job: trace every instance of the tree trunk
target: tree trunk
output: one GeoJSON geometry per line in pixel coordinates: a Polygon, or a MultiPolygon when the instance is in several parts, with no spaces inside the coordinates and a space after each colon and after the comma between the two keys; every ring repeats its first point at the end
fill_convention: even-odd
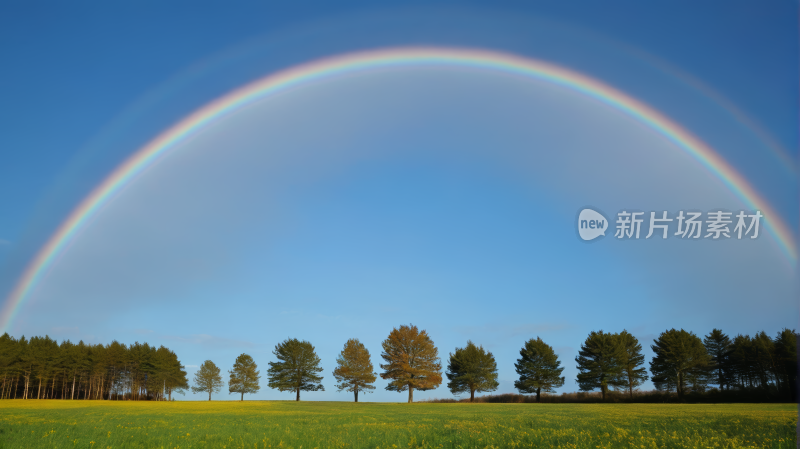
{"type": "Polygon", "coordinates": [[[75,384],[75,378],[76,376],[74,374],[73,378],[73,382],[71,395],[71,399],[74,400],[75,384]]]}
{"type": "Polygon", "coordinates": [[[412,403],[413,401],[413,387],[410,387],[409,385],[409,390],[408,403],[412,403]]]}
{"type": "Polygon", "coordinates": [[[37,395],[37,400],[40,399],[41,399],[41,392],[42,380],[40,377],[40,380],[37,395]]]}
{"type": "Polygon", "coordinates": [[[629,384],[629,386],[630,398],[633,399],[633,388],[632,384],[629,384]]]}
{"type": "Polygon", "coordinates": [[[241,392],[241,397],[240,401],[244,402],[243,401],[243,392],[241,392]]]}
{"type": "Polygon", "coordinates": [[[540,398],[541,388],[537,388],[536,393],[536,400],[538,404],[540,402],[540,398]]]}
{"type": "Polygon", "coordinates": [[[296,391],[296,401],[300,401],[300,390],[299,387],[296,391]]]}
{"type": "Polygon", "coordinates": [[[211,401],[211,390],[209,390],[209,401],[211,401]]]}
{"type": "Polygon", "coordinates": [[[472,389],[471,390],[470,402],[474,402],[474,395],[475,391],[476,390],[472,389]]]}
{"type": "Polygon", "coordinates": [[[355,402],[357,403],[358,401],[358,391],[356,388],[354,391],[355,402]]]}

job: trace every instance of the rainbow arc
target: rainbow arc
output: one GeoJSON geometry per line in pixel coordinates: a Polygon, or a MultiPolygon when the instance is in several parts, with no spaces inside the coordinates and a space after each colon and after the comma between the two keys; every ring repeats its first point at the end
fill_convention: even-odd
{"type": "Polygon", "coordinates": [[[396,67],[435,66],[453,66],[499,71],[552,83],[583,94],[620,110],[663,135],[705,167],[719,179],[749,208],[760,210],[765,217],[765,227],[778,243],[781,249],[793,263],[797,256],[793,235],[789,228],[767,201],[729,164],[709,146],[670,119],[646,104],[610,86],[588,76],[550,63],[505,53],[485,50],[422,47],[418,48],[395,48],[353,53],[317,60],[281,71],[241,87],[205,105],[162,133],[136,152],[117,168],[78,205],[34,257],[7,298],[0,319],[0,329],[6,330],[25,301],[55,259],[85,222],[96,213],[123,187],[177,144],[220,117],[251,103],[262,100],[285,90],[328,78],[357,72],[396,67]]]}

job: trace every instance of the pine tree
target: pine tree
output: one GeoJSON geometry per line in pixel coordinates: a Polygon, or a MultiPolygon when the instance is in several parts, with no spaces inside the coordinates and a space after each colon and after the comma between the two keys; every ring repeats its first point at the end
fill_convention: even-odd
{"type": "Polygon", "coordinates": [[[554,389],[563,386],[565,378],[560,376],[564,369],[560,364],[558,357],[550,346],[538,338],[528,340],[520,351],[521,356],[515,364],[516,371],[520,378],[513,384],[521,393],[536,394],[537,402],[539,402],[541,392],[554,392],[554,389]]]}
{"type": "Polygon", "coordinates": [[[579,372],[577,376],[577,380],[580,390],[589,391],[599,388],[601,390],[602,400],[605,400],[609,386],[621,387],[622,361],[623,357],[621,343],[618,334],[604,333],[602,330],[598,332],[591,332],[581,347],[579,354],[575,359],[579,372]]]}
{"type": "Polygon", "coordinates": [[[770,380],[774,378],[773,374],[776,368],[775,361],[775,346],[774,341],[763,331],[759,331],[753,338],[754,360],[755,374],[758,380],[759,387],[766,391],[770,388],[770,380]]]}
{"type": "Polygon", "coordinates": [[[414,389],[423,391],[436,388],[442,383],[441,369],[442,369],[437,349],[425,330],[421,331],[414,325],[402,326],[393,330],[388,337],[382,344],[383,350],[381,357],[388,363],[379,366],[385,371],[379,376],[390,381],[386,388],[387,390],[401,392],[409,390],[408,403],[413,402],[413,393],[414,389]]]}
{"type": "MultiPolygon", "coordinates": [[[[107,347],[107,360],[110,373],[109,386],[109,399],[111,399],[115,390],[117,393],[117,400],[120,396],[118,389],[121,385],[121,377],[125,371],[125,356],[127,349],[125,345],[115,340],[107,347]]],[[[188,382],[185,378],[186,374],[184,371],[184,379],[187,384],[188,382]]],[[[66,352],[63,348],[61,352],[66,352]]],[[[62,348],[64,344],[62,341],[62,348]]]]}
{"type": "Polygon", "coordinates": [[[797,360],[797,342],[800,337],[792,330],[786,328],[779,332],[775,340],[776,378],[780,378],[780,386],[779,390],[783,391],[784,398],[796,402],[797,400],[798,365],[797,360]]]}
{"type": "Polygon", "coordinates": [[[128,348],[115,341],[108,345],[88,345],[81,342],[74,344],[66,339],[59,344],[48,336],[16,340],[7,334],[0,336],[0,399],[25,398],[90,400],[88,399],[121,399],[126,392],[133,399],[164,399],[166,392],[174,388],[178,391],[183,388],[188,388],[186,374],[174,353],[163,346],[157,349],[147,344],[135,343],[128,348]]]}
{"type": "Polygon", "coordinates": [[[716,382],[720,389],[731,388],[728,381],[729,373],[729,358],[732,346],[730,338],[720,330],[715,328],[705,337],[703,342],[705,347],[711,358],[709,369],[716,373],[716,382]]]}
{"type": "Polygon", "coordinates": [[[682,330],[671,329],[662,333],[651,347],[656,356],[650,362],[653,383],[660,389],[676,389],[679,399],[682,399],[687,389],[687,383],[691,383],[694,390],[702,389],[703,380],[711,360],[701,340],[693,333],[682,330]]]}
{"type": "Polygon", "coordinates": [[[229,383],[229,393],[240,393],[241,397],[240,401],[243,401],[243,395],[246,393],[255,393],[259,391],[259,382],[260,376],[255,363],[251,356],[244,353],[237,357],[232,370],[229,371],[230,376],[229,383]]]}
{"type": "Polygon", "coordinates": [[[479,347],[469,340],[465,348],[456,348],[455,353],[451,353],[446,374],[449,381],[447,386],[454,395],[469,392],[470,396],[470,402],[474,402],[474,392],[486,392],[495,391],[499,385],[496,362],[492,353],[485,351],[483,347],[479,347]]]}
{"type": "Polygon", "coordinates": [[[338,383],[336,386],[339,391],[349,391],[354,393],[354,402],[358,402],[358,395],[360,391],[368,392],[376,387],[372,385],[376,380],[376,375],[371,361],[369,352],[363,344],[357,339],[349,339],[337,359],[337,366],[332,373],[338,383]]]}
{"type": "Polygon", "coordinates": [[[748,335],[736,335],[732,340],[729,355],[729,365],[731,376],[731,385],[743,389],[749,388],[753,387],[753,360],[752,340],[748,335]]]}
{"type": "Polygon", "coordinates": [[[321,360],[316,354],[313,346],[307,341],[300,341],[296,339],[288,339],[275,346],[273,354],[278,358],[279,362],[269,362],[270,368],[268,369],[269,387],[281,391],[296,391],[296,401],[300,400],[300,391],[325,391],[321,382],[323,377],[317,375],[324,370],[319,366],[321,360]]]}
{"type": "Polygon", "coordinates": [[[206,360],[195,374],[194,381],[195,385],[191,388],[194,393],[207,392],[209,396],[209,401],[211,401],[211,394],[220,392],[224,383],[220,374],[221,370],[210,360],[206,360]]]}
{"type": "Polygon", "coordinates": [[[637,338],[624,330],[617,336],[621,349],[621,358],[620,362],[621,368],[620,378],[618,384],[628,389],[631,400],[633,397],[633,392],[635,388],[643,384],[649,377],[644,366],[645,357],[642,353],[642,347],[637,338]]]}
{"type": "Polygon", "coordinates": [[[166,389],[167,400],[171,401],[173,392],[184,394],[185,390],[189,388],[188,384],[187,375],[185,368],[178,359],[176,354],[172,351],[164,348],[167,352],[165,363],[165,374],[164,385],[166,389]]]}

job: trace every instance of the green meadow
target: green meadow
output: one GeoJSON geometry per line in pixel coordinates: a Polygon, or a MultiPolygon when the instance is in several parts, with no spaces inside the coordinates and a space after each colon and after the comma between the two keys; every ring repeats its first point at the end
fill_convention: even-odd
{"type": "Polygon", "coordinates": [[[0,448],[60,448],[329,448],[505,448],[528,447],[596,448],[796,448],[797,407],[793,404],[714,404],[692,405],[660,404],[564,404],[374,403],[249,401],[241,402],[140,402],[33,400],[9,400],[0,402],[0,448]]]}

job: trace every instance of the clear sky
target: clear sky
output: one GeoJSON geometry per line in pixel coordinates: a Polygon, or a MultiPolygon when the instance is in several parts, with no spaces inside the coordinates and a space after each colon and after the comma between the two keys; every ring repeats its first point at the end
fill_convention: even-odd
{"type": "MultiPolygon", "coordinates": [[[[590,245],[578,240],[575,221],[581,207],[592,206],[614,221],[618,211],[747,210],[720,179],[658,133],[623,112],[566,88],[492,71],[444,67],[397,67],[314,82],[243,108],[206,127],[131,182],[86,224],[39,282],[7,330],[15,336],[35,334],[94,343],[145,341],[174,349],[190,373],[207,358],[228,370],[239,353],[249,352],[265,373],[274,345],[289,336],[312,341],[323,361],[326,393],[306,393],[303,399],[350,400],[333,389],[333,361],[347,338],[360,337],[379,364],[380,343],[393,327],[412,322],[429,331],[443,358],[470,339],[494,351],[500,368],[501,392],[513,392],[513,364],[524,341],[539,336],[554,347],[566,369],[564,391],[576,391],[574,356],[590,330],[631,331],[647,349],[658,333],[676,326],[704,335],[716,326],[731,334],[797,328],[797,265],[764,230],[758,240],[614,240],[612,233],[590,245]]],[[[525,2],[400,2],[377,7],[366,2],[222,3],[183,2],[135,4],[5,2],[0,9],[0,297],[6,298],[33,257],[73,208],[120,163],[162,131],[197,108],[238,86],[299,63],[359,50],[413,45],[489,49],[550,62],[602,81],[656,109],[710,145],[766,199],[797,236],[798,10],[794,3],[709,2],[699,8],[689,2],[583,2],[569,7],[525,2]]],[[[367,400],[404,400],[379,386],[367,400]]],[[[257,399],[291,399],[265,387],[257,399]]],[[[445,386],[417,397],[450,397],[445,386]]]]}

